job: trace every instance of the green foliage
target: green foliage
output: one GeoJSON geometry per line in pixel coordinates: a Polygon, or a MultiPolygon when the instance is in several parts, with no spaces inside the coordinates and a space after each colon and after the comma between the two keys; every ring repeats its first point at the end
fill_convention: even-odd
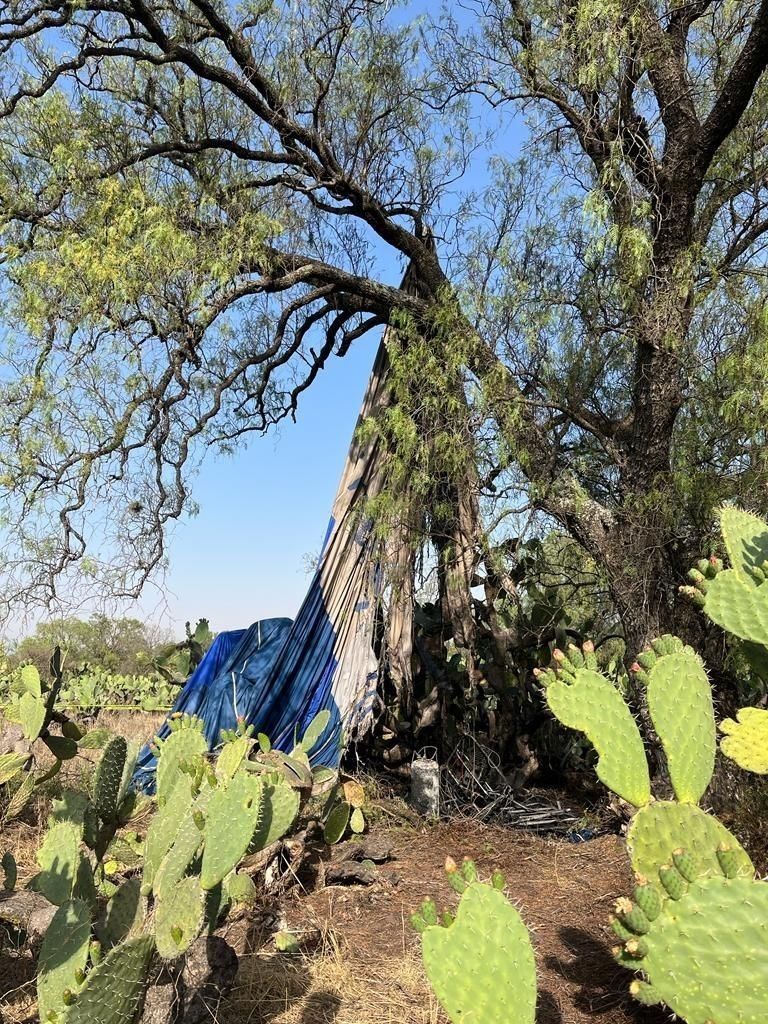
{"type": "Polygon", "coordinates": [[[47,930],[42,944],[38,961],[37,986],[38,1012],[41,1022],[48,1021],[51,1014],[57,1014],[63,1006],[63,995],[65,991],[76,992],[87,965],[91,938],[91,919],[89,907],[82,900],[66,900],[57,910],[47,930]]]}
{"type": "Polygon", "coordinates": [[[428,899],[411,921],[421,934],[424,967],[435,994],[453,1024],[465,1024],[479,1019],[488,1024],[534,1024],[536,1005],[536,976],[533,950],[527,930],[519,914],[506,898],[500,887],[473,880],[465,885],[454,920],[449,914],[440,924],[434,902],[428,899]]]}
{"type": "Polygon", "coordinates": [[[617,933],[624,943],[617,957],[624,965],[641,972],[648,982],[633,982],[629,991],[644,1004],[662,1002],[689,1024],[740,1024],[763,1021],[768,1003],[768,970],[763,953],[765,932],[768,927],[768,884],[732,875],[728,847],[710,849],[705,870],[695,857],[681,851],[658,873],[663,899],[657,904],[651,904],[636,890],[636,903],[624,898],[617,902],[617,933]]]}

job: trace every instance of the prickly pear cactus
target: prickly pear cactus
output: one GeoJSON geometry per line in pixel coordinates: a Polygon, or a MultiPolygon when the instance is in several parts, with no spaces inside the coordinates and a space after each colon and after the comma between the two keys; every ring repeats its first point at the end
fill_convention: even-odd
{"type": "Polygon", "coordinates": [[[113,736],[107,743],[103,751],[102,757],[95,771],[93,785],[93,803],[97,813],[102,820],[111,820],[116,817],[118,808],[118,799],[128,750],[126,738],[119,736],[113,736]]]}
{"type": "Polygon", "coordinates": [[[670,859],[672,852],[684,844],[696,858],[703,872],[718,873],[719,867],[715,852],[719,844],[724,843],[733,849],[738,865],[738,874],[744,877],[754,878],[755,869],[748,855],[728,829],[715,817],[695,805],[656,800],[640,810],[633,818],[627,833],[627,846],[634,871],[655,883],[659,866],[670,859]]]}
{"type": "Polygon", "coordinates": [[[200,879],[191,874],[178,882],[165,898],[157,901],[154,921],[156,946],[159,955],[165,959],[173,959],[185,952],[200,933],[204,922],[205,908],[204,893],[200,886],[200,879]]]}
{"type": "Polygon", "coordinates": [[[661,891],[641,879],[635,891],[635,900],[618,900],[614,930],[624,944],[616,952],[621,964],[642,972],[647,981],[633,981],[629,991],[644,1004],[662,1002],[689,1024],[760,1024],[768,1019],[768,960],[765,956],[765,939],[768,932],[768,884],[736,876],[736,865],[730,849],[724,847],[713,853],[719,865],[717,874],[703,873],[695,858],[681,848],[659,871],[661,891]]]}
{"type": "Polygon", "coordinates": [[[203,725],[199,719],[186,715],[170,719],[171,733],[163,740],[157,741],[158,759],[156,778],[156,788],[158,805],[163,808],[175,786],[179,775],[184,773],[184,768],[192,769],[200,763],[207,751],[207,743],[202,732],[203,725]]]}
{"type": "MultiPolygon", "coordinates": [[[[536,1004],[536,980],[534,954],[529,935],[522,918],[503,893],[503,879],[494,879],[496,886],[474,881],[466,883],[454,921],[450,915],[444,915],[439,924],[436,907],[430,899],[411,920],[421,933],[424,966],[434,992],[453,1024],[511,1024],[534,1024],[536,1004]]],[[[472,878],[473,866],[465,872],[472,878]]]]}
{"type": "Polygon", "coordinates": [[[671,780],[677,799],[682,802],[698,803],[711,781],[716,751],[716,731],[711,687],[701,658],[677,637],[666,635],[652,641],[650,649],[640,654],[634,666],[636,677],[646,685],[649,712],[664,751],[671,780]]]}
{"type": "Polygon", "coordinates": [[[682,588],[703,610],[710,619],[725,630],[746,641],[768,646],[768,588],[765,584],[768,571],[768,523],[757,516],[731,506],[720,508],[720,525],[731,566],[724,571],[718,559],[703,560],[688,574],[693,586],[682,588]]]}
{"type": "Polygon", "coordinates": [[[166,804],[157,810],[147,831],[144,849],[144,860],[142,880],[142,893],[147,896],[152,890],[156,873],[173,843],[193,800],[193,793],[191,779],[181,772],[176,780],[175,785],[166,804]]]}
{"type": "Polygon", "coordinates": [[[566,654],[558,650],[554,652],[554,667],[544,672],[537,671],[536,676],[544,686],[547,704],[554,715],[562,724],[585,734],[598,753],[597,776],[616,794],[639,808],[650,801],[650,778],[642,740],[638,727],[618,689],[598,671],[593,646],[588,642],[582,651],[572,645],[566,654]]]}
{"type": "Polygon", "coordinates": [[[97,932],[104,949],[109,949],[139,931],[144,921],[146,913],[146,901],[141,895],[139,878],[130,878],[123,882],[109,901],[103,920],[97,932]]]}
{"type": "Polygon", "coordinates": [[[76,992],[83,980],[88,958],[90,941],[91,919],[89,907],[81,900],[69,900],[60,906],[53,917],[44,937],[38,960],[37,993],[39,1018],[43,1022],[47,1021],[51,1012],[58,1013],[64,1004],[64,992],[76,992]]]}
{"type": "Polygon", "coordinates": [[[263,788],[263,800],[262,811],[258,825],[253,835],[249,850],[255,852],[265,849],[288,833],[298,816],[300,805],[300,797],[298,792],[292,788],[282,775],[274,773],[261,777],[263,788]]]}
{"type": "Polygon", "coordinates": [[[744,769],[759,774],[768,774],[768,710],[748,707],[738,710],[736,720],[726,719],[720,725],[721,731],[725,734],[721,744],[721,752],[744,769]]]}
{"type": "Polygon", "coordinates": [[[91,969],[81,989],[74,994],[74,1001],[66,1010],[66,1014],[57,1018],[57,1024],[133,1024],[142,1008],[154,946],[151,935],[142,935],[125,941],[113,947],[102,960],[91,969]]]}
{"type": "Polygon", "coordinates": [[[263,802],[263,787],[260,779],[241,769],[225,788],[214,791],[209,801],[204,830],[204,846],[201,871],[201,884],[204,889],[211,889],[222,881],[237,865],[246,853],[259,823],[263,802]]]}
{"type": "Polygon", "coordinates": [[[81,833],[77,826],[69,822],[59,822],[49,829],[37,854],[37,860],[41,869],[31,882],[31,887],[46,897],[50,902],[60,906],[71,898],[80,865],[80,849],[81,833]]]}

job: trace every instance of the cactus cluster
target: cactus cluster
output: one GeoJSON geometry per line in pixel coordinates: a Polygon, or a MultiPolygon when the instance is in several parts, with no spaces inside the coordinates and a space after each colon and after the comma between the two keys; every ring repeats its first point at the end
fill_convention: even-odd
{"type": "Polygon", "coordinates": [[[638,1000],[649,1005],[662,1002],[689,1024],[761,1024],[768,1013],[768,964],[764,955],[765,937],[768,932],[768,885],[741,876],[739,852],[723,844],[710,851],[706,864],[682,848],[674,851],[669,861],[658,868],[658,887],[639,876],[633,899],[619,899],[612,928],[624,945],[614,950],[620,963],[641,972],[646,980],[635,980],[629,989],[638,1000]],[[709,869],[712,862],[718,866],[716,871],[709,869]]]}
{"type": "Polygon", "coordinates": [[[553,668],[537,674],[545,689],[546,700],[554,715],[565,725],[585,733],[598,752],[597,774],[611,790],[637,808],[628,833],[628,849],[634,870],[655,879],[658,865],[664,863],[674,850],[685,844],[713,868],[713,849],[722,841],[739,851],[740,869],[746,877],[755,873],[750,858],[723,824],[698,806],[713,774],[716,732],[710,685],[700,656],[674,636],[664,636],[654,641],[632,667],[635,677],[645,688],[649,713],[664,751],[676,800],[653,800],[641,733],[620,691],[597,670],[593,647],[588,641],[581,650],[573,646],[567,652],[555,651],[553,668]]]}
{"type": "Polygon", "coordinates": [[[426,900],[418,912],[412,915],[411,922],[421,936],[424,967],[435,994],[453,1024],[472,1024],[475,1020],[488,1024],[533,1024],[536,1010],[536,978],[534,954],[529,935],[523,920],[504,894],[504,877],[495,872],[490,884],[480,882],[473,861],[466,859],[459,870],[450,858],[446,865],[451,886],[462,894],[455,917],[448,911],[439,916],[434,900],[426,900]]]}

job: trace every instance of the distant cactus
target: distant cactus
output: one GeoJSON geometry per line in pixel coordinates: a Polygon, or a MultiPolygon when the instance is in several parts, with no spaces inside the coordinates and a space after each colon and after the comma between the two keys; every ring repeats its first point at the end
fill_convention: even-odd
{"type": "Polygon", "coordinates": [[[522,918],[503,893],[503,880],[498,878],[490,885],[478,881],[473,862],[465,861],[460,872],[450,863],[449,877],[461,882],[462,894],[455,918],[447,913],[439,917],[434,901],[428,899],[410,920],[421,935],[424,966],[434,992],[453,1024],[468,1024],[472,1021],[481,1021],[485,1024],[533,1024],[536,1010],[536,979],[534,955],[529,935],[522,918]]]}
{"type": "Polygon", "coordinates": [[[643,878],[636,889],[634,902],[624,898],[617,902],[614,930],[624,944],[616,952],[621,964],[641,972],[647,981],[634,981],[629,989],[633,996],[646,1005],[661,1002],[690,1024],[760,1024],[768,1018],[768,971],[764,952],[768,921],[768,885],[737,876],[737,860],[732,849],[724,846],[709,851],[706,870],[694,856],[680,849],[659,870],[660,889],[649,886],[643,878]]]}

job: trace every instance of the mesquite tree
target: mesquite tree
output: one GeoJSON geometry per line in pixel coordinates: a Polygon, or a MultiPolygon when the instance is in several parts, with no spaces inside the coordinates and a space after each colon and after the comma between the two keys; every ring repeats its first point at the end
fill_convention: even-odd
{"type": "MultiPolygon", "coordinates": [[[[408,25],[408,6],[373,0],[232,3],[219,0],[7,0],[0,12],[1,81],[0,160],[6,325],[3,365],[6,399],[0,412],[1,498],[10,541],[4,550],[5,599],[49,598],[60,575],[79,562],[93,581],[133,594],[163,558],[163,527],[189,506],[188,470],[201,449],[229,446],[289,414],[330,357],[395,317],[403,336],[419,339],[394,357],[403,369],[423,345],[423,378],[408,388],[400,371],[400,413],[386,427],[395,462],[410,468],[411,498],[464,509],[441,529],[448,558],[466,590],[489,545],[466,529],[478,515],[476,491],[554,519],[582,544],[604,572],[634,649],[651,633],[680,626],[675,590],[714,499],[764,486],[765,273],[768,3],[508,0],[463,4],[433,24],[408,25]],[[529,136],[521,162],[511,161],[506,131],[524,116],[529,136]],[[427,410],[433,430],[427,452],[412,439],[427,410]],[[396,287],[403,264],[411,265],[415,287],[396,287]]],[[[454,605],[458,633],[472,608],[468,594],[454,605]]],[[[503,565],[488,573],[505,588],[503,565]]]]}

